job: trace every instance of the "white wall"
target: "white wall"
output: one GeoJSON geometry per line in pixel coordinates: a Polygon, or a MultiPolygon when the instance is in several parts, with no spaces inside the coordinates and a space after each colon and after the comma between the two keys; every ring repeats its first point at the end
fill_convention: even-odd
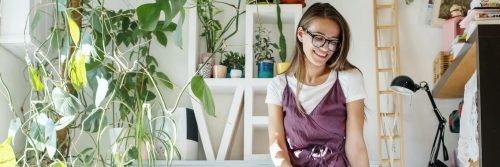
{"type": "MultiPolygon", "coordinates": [[[[352,35],[352,47],[349,57],[350,61],[361,69],[364,75],[368,97],[365,101],[368,109],[365,125],[365,138],[368,148],[370,160],[378,160],[377,128],[375,84],[375,71],[373,23],[373,8],[371,0],[344,0],[340,1],[314,0],[307,0],[308,6],[316,2],[329,2],[340,11],[350,24],[352,35]]],[[[408,6],[401,1],[399,5],[400,9],[401,72],[412,77],[416,81],[424,81],[432,82],[432,62],[441,45],[441,29],[426,25],[423,20],[426,5],[424,1],[416,1],[408,6]]],[[[404,106],[405,155],[408,166],[426,166],[437,124],[427,98],[423,92],[419,92],[411,99],[405,97],[404,106]]],[[[188,81],[187,71],[178,69],[186,69],[187,63],[186,50],[181,50],[170,42],[166,49],[155,43],[152,48],[152,54],[157,57],[161,65],[159,69],[167,73],[174,83],[183,84],[188,81]]],[[[217,152],[228,107],[218,110],[218,118],[211,118],[207,120],[215,153],[217,152]]],[[[239,33],[229,40],[230,50],[244,52],[244,17],[242,17],[239,33]]],[[[237,131],[233,149],[231,159],[242,159],[242,130],[241,126],[237,131]]],[[[436,101],[445,117],[457,106],[458,100],[436,101]]],[[[450,152],[456,147],[458,135],[452,134],[446,128],[446,142],[450,152]]],[[[218,96],[216,105],[230,102],[230,98],[226,95],[218,96]]],[[[178,90],[167,95],[167,102],[172,103],[178,90]]],[[[181,106],[191,106],[187,96],[181,102],[181,106]]],[[[184,43],[186,44],[188,32],[184,31],[184,43]]],[[[228,20],[230,16],[226,16],[220,20],[228,20]]],[[[288,41],[294,37],[287,37],[288,41]]]]}
{"type": "MultiPolygon", "coordinates": [[[[442,29],[429,26],[424,23],[425,15],[426,1],[414,1],[414,3],[408,6],[401,2],[400,7],[400,17],[401,61],[401,72],[413,78],[415,82],[424,81],[432,83],[433,78],[432,63],[434,59],[441,47],[442,29]]],[[[428,158],[431,149],[434,135],[437,128],[438,122],[435,117],[430,103],[425,92],[419,92],[412,98],[404,98],[405,114],[404,122],[405,130],[405,139],[406,159],[408,166],[427,166],[428,158]]],[[[437,100],[437,106],[441,111],[443,116],[447,119],[451,111],[458,109],[459,100],[453,99],[451,100],[437,100]]],[[[445,134],[445,142],[451,157],[454,149],[457,147],[458,138],[458,134],[453,134],[449,132],[448,125],[446,125],[445,134]]],[[[441,150],[440,159],[442,159],[442,148],[441,150]]],[[[433,86],[431,83],[431,90],[433,86]]]]}
{"type": "MultiPolygon", "coordinates": [[[[0,62],[0,73],[7,87],[10,91],[13,103],[14,109],[19,114],[20,108],[27,94],[30,90],[30,86],[29,81],[25,74],[25,63],[19,58],[13,55],[2,47],[0,45],[0,56],[2,60],[0,62]]],[[[7,100],[2,96],[0,99],[0,142],[2,142],[6,139],[10,121],[14,116],[9,108],[7,100]]],[[[15,141],[15,150],[18,151],[24,146],[24,140],[19,131],[18,132],[15,141]]],[[[25,111],[28,109],[24,107],[25,111]]],[[[1,89],[3,93],[3,88],[1,88],[1,89]]]]}
{"type": "MultiPolygon", "coordinates": [[[[342,0],[332,1],[308,0],[308,5],[318,2],[329,2],[341,12],[350,24],[353,39],[349,59],[363,71],[368,97],[366,101],[368,110],[365,125],[365,136],[371,160],[377,160],[378,146],[376,136],[377,120],[375,110],[375,75],[373,21],[372,0],[342,0]]],[[[441,29],[427,26],[423,21],[425,1],[416,1],[408,6],[400,1],[400,20],[401,72],[412,77],[416,81],[427,81],[432,82],[432,62],[441,45],[441,29]]],[[[405,153],[407,166],[425,166],[428,160],[428,156],[437,124],[427,98],[423,92],[419,92],[411,99],[406,97],[404,103],[405,153]]],[[[154,42],[152,46],[152,55],[156,56],[160,65],[157,70],[165,72],[173,82],[181,87],[188,81],[187,70],[187,51],[177,48],[171,40],[166,48],[154,42]]],[[[0,70],[9,87],[12,87],[14,101],[18,103],[22,101],[29,88],[29,82],[22,77],[25,71],[23,71],[24,63],[7,54],[4,50],[0,48],[0,53],[4,59],[0,63],[0,70]]],[[[227,111],[218,111],[218,118],[208,120],[208,126],[211,133],[215,151],[217,151],[225,118],[227,111]]],[[[229,42],[233,45],[230,50],[243,52],[244,36],[244,17],[242,17],[239,33],[229,42]]],[[[237,129],[235,146],[232,151],[231,159],[242,159],[242,128],[237,129]]],[[[0,122],[0,132],[4,132],[8,127],[8,122],[10,114],[4,100],[0,100],[1,113],[0,122]]],[[[443,113],[446,118],[452,109],[456,109],[458,100],[445,100],[436,102],[443,113]]],[[[455,148],[458,135],[452,134],[446,128],[446,142],[450,152],[455,148]]],[[[166,96],[167,104],[172,105],[176,98],[180,88],[173,91],[167,91],[166,96]]],[[[181,101],[180,106],[192,107],[188,97],[184,96],[181,101]]],[[[222,96],[217,104],[227,101],[229,103],[231,98],[222,96]]],[[[184,47],[187,43],[187,31],[183,31],[184,47]]],[[[6,133],[0,133],[0,140],[5,139],[6,133]]],[[[184,30],[187,30],[188,24],[183,24],[184,30]]],[[[294,37],[288,37],[288,41],[294,37]]],[[[221,18],[226,20],[229,18],[221,18]]]]}

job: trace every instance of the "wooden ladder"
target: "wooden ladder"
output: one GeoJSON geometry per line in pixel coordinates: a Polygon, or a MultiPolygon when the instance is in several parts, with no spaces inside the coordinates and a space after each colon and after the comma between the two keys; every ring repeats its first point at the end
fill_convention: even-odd
{"type": "Polygon", "coordinates": [[[404,157],[403,126],[402,101],[401,97],[390,90],[390,84],[393,78],[400,74],[399,55],[398,0],[373,0],[374,24],[376,62],[377,100],[377,109],[376,107],[378,122],[379,150],[379,166],[401,167],[405,167],[404,157]]]}

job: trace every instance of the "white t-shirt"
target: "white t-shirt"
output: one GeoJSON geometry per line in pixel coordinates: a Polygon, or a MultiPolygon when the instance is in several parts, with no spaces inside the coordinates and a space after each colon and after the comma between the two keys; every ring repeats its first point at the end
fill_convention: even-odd
{"type": "MultiPolygon", "coordinates": [[[[299,101],[308,115],[312,111],[319,103],[332,87],[335,82],[337,78],[337,72],[332,70],[329,75],[326,81],[319,85],[311,86],[303,84],[299,97],[299,101]]],[[[339,75],[339,81],[346,99],[346,103],[366,98],[366,93],[365,91],[363,77],[360,71],[356,69],[352,69],[345,71],[340,71],[338,77],[339,75]]],[[[273,104],[281,106],[282,98],[286,82],[284,73],[274,77],[267,87],[267,93],[265,103],[269,104],[273,104]]],[[[289,86],[294,94],[296,94],[297,80],[294,76],[287,76],[289,86]]]]}

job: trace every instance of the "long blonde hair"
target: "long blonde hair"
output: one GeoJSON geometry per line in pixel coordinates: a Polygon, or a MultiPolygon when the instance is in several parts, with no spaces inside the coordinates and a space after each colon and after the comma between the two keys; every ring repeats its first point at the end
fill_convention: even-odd
{"type": "MultiPolygon", "coordinates": [[[[352,69],[356,67],[350,63],[347,59],[347,57],[350,45],[350,30],[348,24],[344,18],[333,6],[328,3],[316,3],[309,7],[306,11],[302,16],[297,28],[301,27],[307,29],[310,25],[313,20],[323,18],[329,19],[336,22],[340,28],[340,35],[339,37],[340,41],[339,46],[327,62],[328,67],[332,70],[339,71],[343,71],[352,69]]],[[[305,54],[303,51],[303,45],[296,35],[296,45],[294,51],[293,57],[289,68],[284,72],[285,76],[291,75],[295,75],[297,79],[297,87],[295,97],[295,101],[297,106],[300,113],[305,114],[304,110],[300,104],[299,100],[300,90],[301,90],[306,77],[305,68],[305,63],[306,59],[305,54]]]]}

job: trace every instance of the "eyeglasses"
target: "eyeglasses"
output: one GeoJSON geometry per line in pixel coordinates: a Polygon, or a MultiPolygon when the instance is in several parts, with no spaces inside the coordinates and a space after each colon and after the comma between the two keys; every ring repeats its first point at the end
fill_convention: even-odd
{"type": "Polygon", "coordinates": [[[310,35],[312,39],[312,45],[318,48],[320,48],[324,46],[324,44],[328,42],[328,43],[327,47],[329,51],[335,51],[336,49],[340,44],[340,43],[339,39],[335,38],[331,40],[327,40],[325,36],[324,35],[314,34],[308,30],[306,28],[305,31],[308,35],[310,35]]]}

